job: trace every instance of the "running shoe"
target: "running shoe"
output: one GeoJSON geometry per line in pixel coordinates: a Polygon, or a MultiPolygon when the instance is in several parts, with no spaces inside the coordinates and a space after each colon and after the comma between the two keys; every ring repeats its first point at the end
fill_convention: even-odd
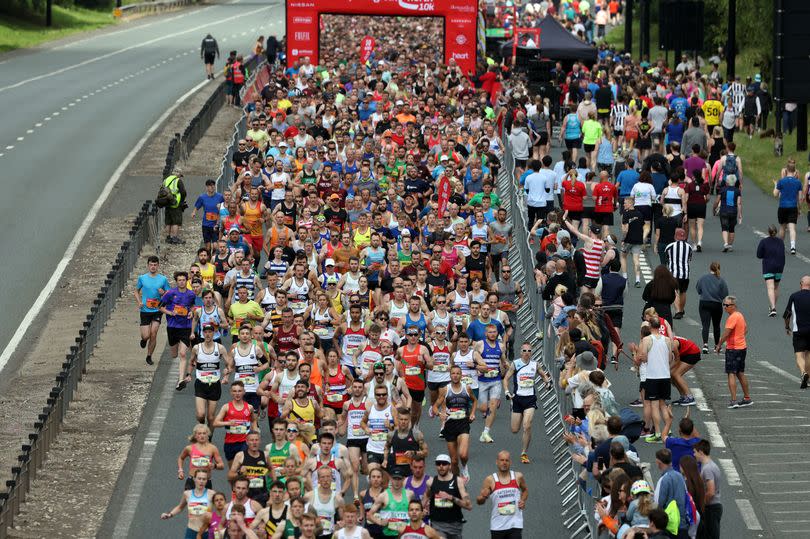
{"type": "Polygon", "coordinates": [[[768,310],[770,311],[769,312],[768,316],[770,317],[774,317],[778,314],[777,313],[776,309],[772,308],[768,310]]]}
{"type": "Polygon", "coordinates": [[[806,373],[805,372],[802,376],[800,388],[805,390],[808,386],[808,382],[810,379],[810,374],[806,373]]]}
{"type": "Polygon", "coordinates": [[[531,463],[531,461],[529,457],[526,453],[522,453],[521,456],[521,463],[527,464],[531,463]]]}
{"type": "Polygon", "coordinates": [[[187,383],[185,380],[182,380],[178,382],[175,389],[178,391],[182,391],[186,387],[187,383]]]}
{"type": "Polygon", "coordinates": [[[660,435],[656,434],[650,434],[644,438],[644,441],[648,443],[662,443],[662,439],[660,435]]]}
{"type": "Polygon", "coordinates": [[[794,247],[793,246],[790,250],[790,254],[792,255],[796,255],[796,248],[794,247]]]}
{"type": "Polygon", "coordinates": [[[639,288],[641,287],[640,280],[638,279],[636,279],[635,284],[635,288],[639,288]]]}
{"type": "Polygon", "coordinates": [[[739,402],[737,401],[731,400],[728,405],[727,408],[730,409],[734,409],[739,408],[739,402]]]}
{"type": "Polygon", "coordinates": [[[145,360],[148,365],[153,365],[154,363],[152,359],[151,355],[147,355],[145,360]]]}
{"type": "Polygon", "coordinates": [[[481,437],[478,439],[483,443],[493,443],[494,439],[492,438],[488,432],[482,432],[481,437]]]}
{"type": "Polygon", "coordinates": [[[708,354],[709,352],[709,348],[707,344],[704,344],[702,349],[702,353],[704,354],[708,354]]]}
{"type": "Polygon", "coordinates": [[[722,251],[724,253],[728,252],[730,248],[731,247],[727,244],[724,244],[722,251]]]}
{"type": "Polygon", "coordinates": [[[673,406],[681,406],[683,405],[684,397],[681,397],[677,399],[672,401],[671,404],[673,406]]]}
{"type": "Polygon", "coordinates": [[[702,246],[699,242],[696,246],[696,251],[698,252],[702,252],[702,246]]]}
{"type": "Polygon", "coordinates": [[[681,319],[683,318],[685,313],[684,311],[679,311],[681,312],[677,312],[673,315],[673,319],[681,319]]]}
{"type": "Polygon", "coordinates": [[[733,245],[731,244],[728,245],[728,250],[729,252],[733,252],[733,245]]]}
{"type": "Polygon", "coordinates": [[[145,349],[148,341],[147,339],[141,339],[140,342],[140,347],[143,349],[145,349]]]}
{"type": "Polygon", "coordinates": [[[643,404],[641,400],[640,399],[636,399],[630,403],[629,404],[630,407],[643,407],[643,404]]]}
{"type": "Polygon", "coordinates": [[[611,364],[614,365],[618,365],[619,362],[617,356],[613,355],[612,357],[611,355],[611,364]]]}
{"type": "Polygon", "coordinates": [[[430,418],[436,417],[432,406],[431,406],[429,407],[428,408],[428,414],[430,418]]]}
{"type": "Polygon", "coordinates": [[[738,403],[738,407],[746,407],[754,405],[752,399],[748,398],[741,398],[738,403]]]}
{"type": "Polygon", "coordinates": [[[681,400],[680,406],[695,406],[696,402],[694,397],[690,395],[683,397],[679,400],[681,400]]]}

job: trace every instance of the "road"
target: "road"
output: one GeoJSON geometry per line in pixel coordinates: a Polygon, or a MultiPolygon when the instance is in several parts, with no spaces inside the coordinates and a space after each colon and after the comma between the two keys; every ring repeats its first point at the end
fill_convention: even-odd
{"type": "MultiPolygon", "coordinates": [[[[282,8],[277,2],[249,3],[239,0],[146,19],[55,47],[9,56],[0,72],[0,107],[4,111],[0,130],[0,185],[5,193],[0,204],[0,227],[15,233],[0,237],[0,250],[6,253],[19,252],[22,245],[27,256],[14,256],[4,261],[4,274],[15,277],[0,282],[0,302],[5,308],[0,332],[0,342],[5,349],[0,357],[0,368],[4,367],[34,316],[54,287],[99,208],[98,198],[113,187],[131,151],[140,144],[152,125],[182,96],[205,82],[199,54],[199,42],[209,32],[218,39],[223,58],[229,50],[249,51],[257,36],[283,31],[282,8]]],[[[132,206],[141,205],[140,197],[132,206]]]]}
{"type": "MultiPolygon", "coordinates": [[[[764,287],[760,285],[759,264],[754,256],[759,231],[765,230],[775,215],[775,202],[751,185],[745,191],[745,218],[733,252],[722,254],[718,222],[711,218],[707,224],[704,252],[694,255],[692,283],[700,277],[713,259],[722,262],[723,274],[749,321],[750,332],[748,369],[755,405],[747,409],[726,410],[728,399],[722,360],[713,354],[705,357],[688,379],[699,404],[691,410],[699,432],[713,442],[713,456],[726,474],[721,489],[724,506],[723,537],[764,537],[803,532],[801,492],[810,491],[810,473],[802,469],[803,446],[810,421],[807,411],[810,392],[800,392],[794,370],[789,339],[784,336],[780,319],[767,318],[764,287]]],[[[176,503],[182,488],[174,478],[176,459],[194,422],[191,393],[175,393],[167,359],[164,354],[141,427],[107,515],[107,527],[121,522],[121,507],[126,507],[133,526],[129,527],[129,537],[182,533],[183,521],[160,522],[156,517],[176,503]],[[165,488],[167,483],[177,482],[173,488],[165,488]]],[[[555,478],[542,425],[536,425],[531,465],[515,465],[526,474],[533,493],[527,518],[527,530],[541,524],[553,536],[563,536],[555,478]]],[[[491,467],[497,448],[519,451],[519,438],[509,435],[503,408],[494,430],[495,444],[485,445],[472,441],[473,491],[491,467]]],[[[607,370],[618,402],[625,404],[637,397],[637,381],[625,362],[619,372],[607,370]]],[[[637,325],[642,310],[641,289],[630,288],[626,298],[624,342],[637,341],[637,325]]],[[[788,289],[797,286],[800,275],[810,271],[810,259],[800,253],[805,244],[803,232],[798,256],[789,258],[783,285],[788,289]]],[[[676,323],[677,332],[700,342],[696,296],[689,297],[686,319],[676,323]]],[[[467,515],[467,531],[487,529],[487,513],[478,507],[467,515]]],[[[433,422],[426,420],[423,424],[433,455],[441,448],[433,422]]],[[[637,442],[642,460],[655,466],[654,452],[661,446],[637,442]]],[[[653,266],[644,257],[644,280],[650,277],[653,266]]],[[[215,477],[215,488],[225,488],[224,473],[215,477]]],[[[676,423],[684,411],[675,407],[676,423]]],[[[481,425],[472,428],[478,434],[481,425]]]]}

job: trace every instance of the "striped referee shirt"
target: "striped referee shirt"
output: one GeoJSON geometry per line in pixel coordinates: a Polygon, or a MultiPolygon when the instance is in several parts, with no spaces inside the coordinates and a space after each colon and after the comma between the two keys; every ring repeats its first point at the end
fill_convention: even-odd
{"type": "Polygon", "coordinates": [[[730,85],[729,92],[731,96],[733,104],[737,107],[741,107],[744,101],[746,93],[745,88],[743,84],[739,82],[735,82],[730,85]]]}
{"type": "Polygon", "coordinates": [[[615,131],[623,131],[624,127],[624,119],[629,112],[629,106],[623,103],[616,103],[611,109],[611,116],[613,119],[613,127],[615,131]]]}
{"type": "Polygon", "coordinates": [[[668,268],[674,277],[678,279],[688,279],[690,271],[690,263],[693,252],[692,246],[686,241],[675,241],[666,246],[665,251],[668,257],[668,268]]]}

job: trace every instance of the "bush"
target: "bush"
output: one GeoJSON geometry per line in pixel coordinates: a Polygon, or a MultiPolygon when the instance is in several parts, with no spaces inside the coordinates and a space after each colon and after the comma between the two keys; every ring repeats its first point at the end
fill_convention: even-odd
{"type": "Polygon", "coordinates": [[[115,0],[73,0],[76,6],[90,9],[106,11],[112,10],[115,4],[115,0]]]}
{"type": "Polygon", "coordinates": [[[28,18],[45,13],[46,0],[5,0],[0,3],[0,13],[3,13],[24,18],[28,18]]]}

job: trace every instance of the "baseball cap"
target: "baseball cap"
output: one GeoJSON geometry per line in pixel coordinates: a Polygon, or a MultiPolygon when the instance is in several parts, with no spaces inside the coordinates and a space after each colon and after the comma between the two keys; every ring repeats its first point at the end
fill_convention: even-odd
{"type": "Polygon", "coordinates": [[[415,326],[409,326],[406,331],[407,336],[408,335],[418,335],[419,333],[419,329],[415,326]]]}
{"type": "Polygon", "coordinates": [[[338,200],[338,202],[341,198],[340,195],[334,193],[329,196],[329,200],[338,200]]]}
{"type": "Polygon", "coordinates": [[[439,160],[440,162],[444,162],[449,160],[448,156],[446,155],[442,155],[439,160]]]}
{"type": "Polygon", "coordinates": [[[238,226],[239,225],[232,225],[228,232],[230,233],[233,232],[237,232],[237,233],[241,232],[238,226]]]}
{"type": "Polygon", "coordinates": [[[331,258],[329,258],[325,260],[325,266],[335,266],[335,261],[331,258]]]}
{"type": "Polygon", "coordinates": [[[595,234],[599,234],[601,231],[601,229],[602,227],[598,225],[590,225],[590,231],[595,234]]]}
{"type": "Polygon", "coordinates": [[[390,474],[391,478],[396,478],[403,479],[404,475],[401,469],[397,468],[394,468],[390,474]]]}
{"type": "Polygon", "coordinates": [[[202,325],[202,330],[205,331],[209,331],[207,330],[214,331],[215,329],[215,328],[213,324],[207,323],[202,325]]]}
{"type": "Polygon", "coordinates": [[[405,104],[403,100],[397,100],[395,104],[398,106],[404,105],[405,104]]]}
{"type": "Polygon", "coordinates": [[[446,454],[438,454],[435,459],[435,463],[446,463],[450,464],[452,462],[450,456],[446,454]]]}

